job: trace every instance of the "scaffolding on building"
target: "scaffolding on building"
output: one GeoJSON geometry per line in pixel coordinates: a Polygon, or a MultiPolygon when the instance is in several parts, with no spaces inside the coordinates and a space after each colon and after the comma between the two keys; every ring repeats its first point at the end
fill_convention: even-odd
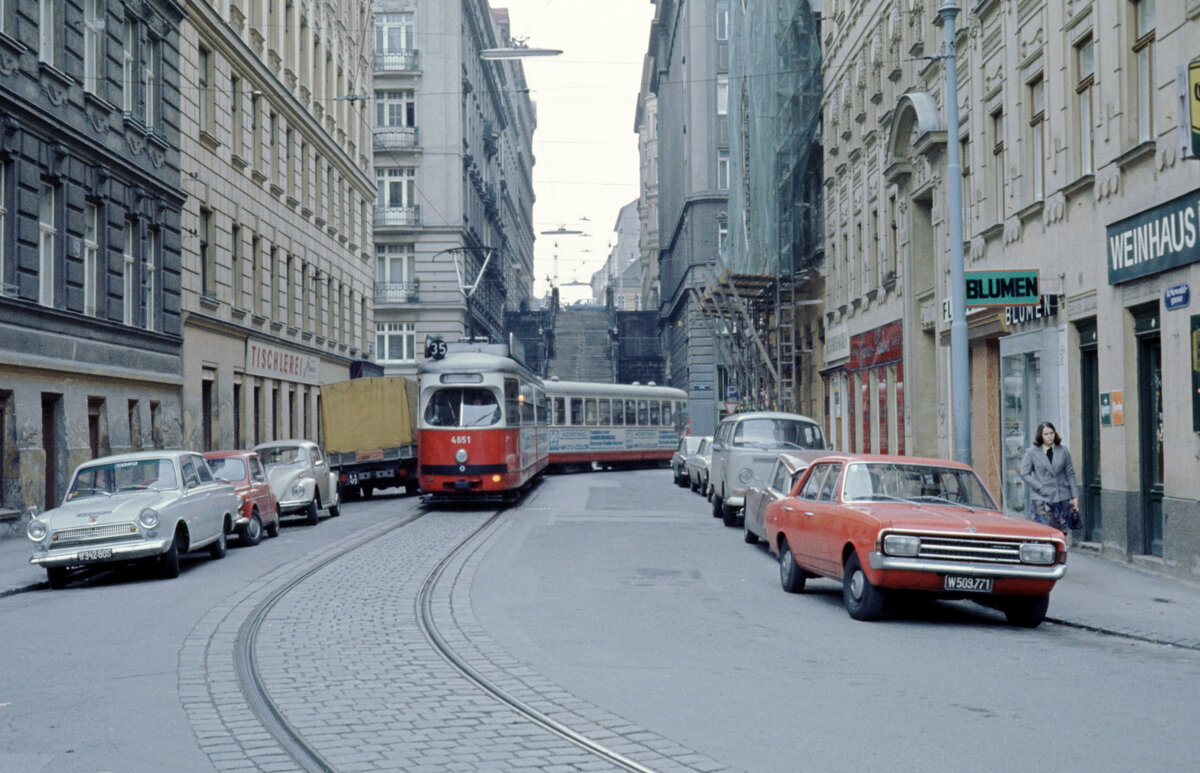
{"type": "Polygon", "coordinates": [[[774,409],[798,412],[802,355],[812,347],[799,345],[798,327],[807,307],[824,306],[819,266],[823,256],[821,226],[820,142],[821,86],[819,28],[810,0],[776,0],[752,4],[732,21],[729,82],[730,194],[726,217],[727,237],[717,262],[701,287],[691,289],[692,299],[715,344],[717,358],[723,373],[723,398],[736,400],[736,410],[774,409]]]}

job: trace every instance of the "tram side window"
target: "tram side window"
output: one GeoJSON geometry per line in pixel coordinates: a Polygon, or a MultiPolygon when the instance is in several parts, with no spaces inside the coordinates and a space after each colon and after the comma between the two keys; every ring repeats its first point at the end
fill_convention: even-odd
{"type": "Polygon", "coordinates": [[[661,420],[660,405],[660,401],[654,400],[649,401],[649,424],[652,426],[659,426],[661,420]]]}
{"type": "Polygon", "coordinates": [[[611,407],[611,402],[607,399],[600,399],[598,404],[599,408],[599,424],[602,426],[609,426],[612,424],[611,407]]]}
{"type": "Polygon", "coordinates": [[[647,426],[649,422],[648,411],[648,402],[645,400],[637,400],[637,424],[640,426],[647,426]]]}
{"type": "Polygon", "coordinates": [[[619,399],[613,401],[612,406],[612,421],[613,425],[620,426],[624,426],[624,412],[623,401],[619,399]]]}
{"type": "Polygon", "coordinates": [[[533,426],[536,420],[534,391],[532,387],[527,385],[522,391],[521,398],[522,423],[529,426],[533,426]]]}
{"type": "Polygon", "coordinates": [[[429,398],[424,417],[427,424],[438,427],[453,427],[486,426],[498,423],[500,419],[500,410],[494,394],[489,389],[473,388],[447,388],[438,390],[429,398]]]}
{"type": "Polygon", "coordinates": [[[636,402],[634,400],[625,400],[625,424],[628,426],[637,426],[636,402]]]}
{"type": "Polygon", "coordinates": [[[554,412],[553,421],[555,425],[565,425],[566,421],[565,399],[561,397],[555,397],[553,400],[553,404],[554,412]]]}
{"type": "Polygon", "coordinates": [[[504,378],[505,408],[508,422],[510,426],[518,426],[520,423],[520,411],[519,386],[516,379],[504,378]]]}
{"type": "Polygon", "coordinates": [[[669,401],[662,401],[662,426],[672,426],[672,413],[671,408],[673,404],[669,401]]]}
{"type": "Polygon", "coordinates": [[[572,426],[583,426],[583,402],[582,398],[570,398],[570,422],[572,426]]]}
{"type": "Polygon", "coordinates": [[[587,425],[594,426],[597,424],[597,400],[594,398],[587,398],[585,401],[585,420],[587,425]]]}
{"type": "Polygon", "coordinates": [[[538,426],[546,426],[549,421],[548,400],[544,392],[538,390],[536,393],[536,418],[538,426]]]}

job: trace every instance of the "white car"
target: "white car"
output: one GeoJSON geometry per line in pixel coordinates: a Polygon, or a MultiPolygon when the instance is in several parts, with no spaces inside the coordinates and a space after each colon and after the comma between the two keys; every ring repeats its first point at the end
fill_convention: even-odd
{"type": "Polygon", "coordinates": [[[105,563],[139,561],[156,562],[163,577],[172,578],[180,575],[179,555],[206,547],[215,560],[226,554],[226,538],[242,503],[232,484],[215,479],[202,454],[185,451],[149,451],[103,457],[80,465],[75,471],[61,506],[33,516],[26,530],[35,550],[29,562],[45,567],[51,588],[62,588],[75,570],[105,563]]]}
{"type": "Polygon", "coordinates": [[[330,518],[340,515],[340,497],[336,471],[331,470],[327,457],[315,442],[307,440],[283,440],[263,443],[254,447],[266,468],[269,485],[277,501],[280,517],[303,515],[307,524],[316,525],[319,519],[319,510],[327,507],[330,518]]]}
{"type": "Polygon", "coordinates": [[[712,494],[713,515],[721,517],[726,526],[739,526],[746,488],[756,479],[765,479],[780,451],[823,450],[826,446],[824,436],[818,424],[810,418],[796,414],[763,411],[741,413],[728,416],[720,422],[714,435],[708,478],[712,494]]]}

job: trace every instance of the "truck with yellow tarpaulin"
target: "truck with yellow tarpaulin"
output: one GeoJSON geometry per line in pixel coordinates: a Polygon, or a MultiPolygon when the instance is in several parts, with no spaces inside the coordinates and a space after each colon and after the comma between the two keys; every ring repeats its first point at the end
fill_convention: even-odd
{"type": "Polygon", "coordinates": [[[321,389],[321,415],[326,451],[332,468],[336,471],[343,498],[349,500],[372,496],[373,491],[401,486],[410,494],[417,492],[417,434],[414,427],[417,405],[417,384],[415,378],[399,376],[359,378],[323,385],[321,389]]]}

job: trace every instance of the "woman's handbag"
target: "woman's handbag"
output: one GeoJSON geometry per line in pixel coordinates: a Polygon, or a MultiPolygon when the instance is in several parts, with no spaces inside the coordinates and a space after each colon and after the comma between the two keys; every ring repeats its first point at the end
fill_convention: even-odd
{"type": "Polygon", "coordinates": [[[1080,509],[1076,506],[1073,505],[1069,507],[1068,513],[1067,524],[1069,530],[1077,530],[1082,528],[1083,524],[1080,509]]]}

